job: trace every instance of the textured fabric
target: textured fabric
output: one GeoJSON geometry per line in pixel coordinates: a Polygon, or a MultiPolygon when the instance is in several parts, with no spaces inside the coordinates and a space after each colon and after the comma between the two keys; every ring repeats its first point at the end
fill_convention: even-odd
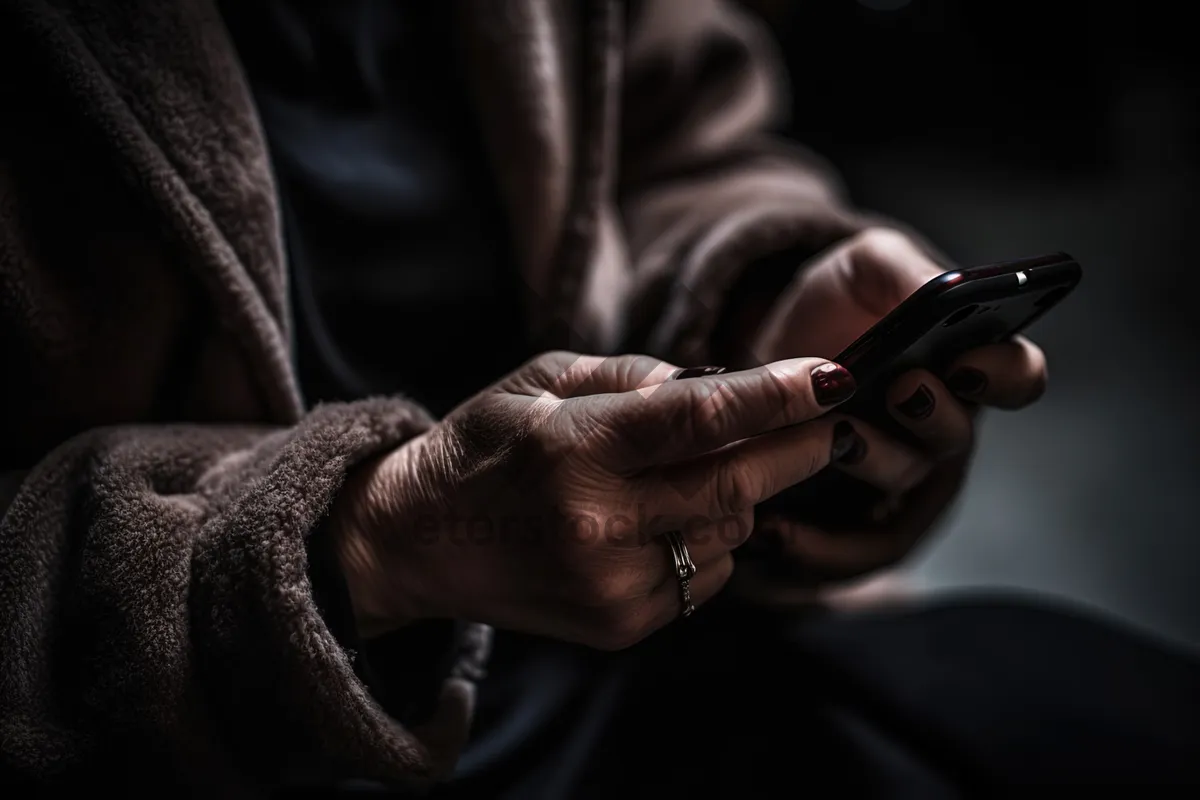
{"type": "Polygon", "coordinates": [[[71,777],[72,768],[130,781],[162,781],[178,774],[223,777],[230,769],[271,780],[280,772],[345,770],[429,778],[434,768],[425,742],[392,722],[353,679],[351,657],[333,641],[312,600],[306,565],[305,535],[319,524],[347,468],[358,460],[404,441],[431,424],[422,411],[402,401],[382,400],[319,408],[294,427],[275,431],[170,426],[100,430],[73,438],[47,457],[27,477],[0,526],[0,584],[3,588],[4,736],[6,765],[21,773],[71,777]],[[227,746],[220,752],[206,752],[203,741],[214,735],[227,746]],[[28,536],[34,530],[54,531],[57,537],[28,536]],[[363,759],[370,752],[391,761],[363,759]]]}
{"type": "Polygon", "coordinates": [[[308,401],[347,400],[375,393],[403,392],[439,416],[529,357],[516,291],[517,276],[492,175],[454,47],[451,4],[381,0],[315,3],[296,0],[224,2],[221,9],[245,69],[260,115],[279,186],[284,236],[294,293],[298,373],[308,401]],[[397,353],[396,341],[423,343],[397,353]]]}
{"type": "MultiPolygon", "coordinates": [[[[639,766],[687,765],[686,772],[647,772],[661,793],[767,795],[777,783],[835,784],[849,795],[985,796],[988,782],[1195,778],[1195,667],[1128,634],[1042,612],[968,608],[815,627],[755,616],[708,627],[704,614],[620,655],[504,638],[491,677],[484,677],[491,630],[463,621],[447,662],[437,641],[398,647],[387,655],[416,685],[448,671],[429,707],[408,712],[408,699],[372,693],[336,581],[321,553],[322,516],[351,466],[431,425],[428,412],[399,397],[311,409],[300,393],[277,188],[253,99],[219,13],[205,0],[10,0],[0,4],[0,355],[8,380],[0,422],[0,782],[8,797],[62,785],[155,789],[155,795],[257,796],[288,782],[359,778],[412,789],[459,772],[448,793],[559,790],[572,797],[625,795],[639,766]],[[485,681],[478,740],[459,765],[479,682],[485,681]],[[699,697],[713,700],[680,724],[680,708],[699,697]],[[541,704],[513,706],[539,680],[541,704]]],[[[867,223],[846,206],[834,179],[806,154],[763,137],[781,96],[769,41],[746,17],[708,0],[555,3],[548,0],[458,0],[455,27],[522,281],[524,327],[537,346],[646,349],[687,364],[708,361],[724,297],[764,255],[786,252],[798,262],[867,223]]],[[[425,342],[396,341],[398,357],[425,342]]]]}
{"type": "MultiPolygon", "coordinates": [[[[397,445],[429,421],[427,412],[400,398],[314,410],[301,393],[278,189],[258,110],[225,24],[211,0],[11,0],[0,5],[0,347],[7,383],[0,420],[6,503],[0,529],[0,771],[22,782],[167,780],[193,792],[235,795],[304,774],[362,776],[410,786],[449,774],[462,747],[490,638],[486,626],[460,624],[453,662],[425,723],[406,726],[389,715],[355,670],[348,637],[321,577],[307,546],[346,471],[369,452],[397,445]]],[[[549,0],[457,0],[452,30],[502,206],[519,278],[524,333],[534,348],[641,349],[687,363],[705,360],[724,288],[767,251],[792,249],[800,259],[864,226],[826,171],[801,152],[761,138],[782,100],[769,41],[745,16],[710,0],[556,3],[549,0]]],[[[427,341],[395,341],[397,364],[427,341]]],[[[403,657],[417,663],[442,656],[417,646],[403,657]]]]}

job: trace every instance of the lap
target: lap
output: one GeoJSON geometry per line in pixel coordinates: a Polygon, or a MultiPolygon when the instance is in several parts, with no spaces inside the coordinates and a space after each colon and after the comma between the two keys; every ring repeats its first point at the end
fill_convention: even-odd
{"type": "Polygon", "coordinates": [[[851,796],[976,797],[995,787],[1037,784],[1200,783],[1200,668],[1193,659],[1118,626],[1072,611],[1004,598],[937,601],[907,609],[800,620],[730,609],[707,610],[622,653],[602,653],[541,640],[499,634],[491,676],[481,686],[478,732],[461,765],[459,778],[442,792],[446,797],[599,797],[694,792],[768,797],[826,782],[851,796]]]}

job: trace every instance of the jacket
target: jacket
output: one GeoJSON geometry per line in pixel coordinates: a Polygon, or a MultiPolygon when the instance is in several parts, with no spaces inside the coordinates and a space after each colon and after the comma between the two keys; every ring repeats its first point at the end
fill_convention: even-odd
{"type": "MultiPolygon", "coordinates": [[[[435,424],[428,412],[399,396],[309,408],[294,377],[285,257],[270,161],[253,103],[221,18],[209,0],[7,0],[0,9],[0,357],[7,378],[0,434],[4,487],[0,528],[0,767],[4,778],[48,786],[69,781],[174,782],[197,794],[265,791],[290,772],[369,777],[417,789],[449,775],[469,732],[475,684],[486,663],[489,630],[466,623],[431,717],[421,725],[402,725],[375,701],[314,587],[310,542],[349,468],[435,424]]],[[[685,365],[709,364],[726,299],[757,265],[782,255],[794,265],[867,226],[822,160],[768,132],[781,122],[788,89],[767,31],[743,10],[713,0],[457,0],[463,48],[526,290],[524,317],[539,346],[594,352],[646,352],[685,365]]]]}

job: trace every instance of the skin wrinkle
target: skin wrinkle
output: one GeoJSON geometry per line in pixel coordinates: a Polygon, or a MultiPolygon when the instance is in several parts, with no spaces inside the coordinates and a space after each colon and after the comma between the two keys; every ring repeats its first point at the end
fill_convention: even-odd
{"type": "MultiPolygon", "coordinates": [[[[444,682],[432,721],[409,730],[388,716],[350,666],[350,660],[312,597],[309,547],[352,469],[426,433],[434,422],[425,411],[398,397],[303,410],[292,370],[278,214],[267,154],[233,47],[211,4],[130,0],[109,11],[92,0],[15,0],[0,5],[0,58],[23,66],[0,73],[5,92],[20,90],[56,113],[31,117],[20,137],[1,142],[3,163],[55,163],[75,180],[78,207],[6,182],[0,185],[0,254],[0,280],[20,307],[3,306],[0,355],[33,414],[2,417],[4,438],[27,442],[22,462],[3,465],[28,471],[0,523],[0,599],[13,613],[0,621],[0,739],[5,767],[47,786],[83,773],[111,754],[111,770],[90,774],[91,789],[121,780],[190,788],[193,780],[223,784],[229,793],[271,783],[299,760],[323,776],[358,774],[417,789],[451,772],[472,717],[473,687],[457,676],[444,682]],[[134,357],[126,343],[176,341],[196,320],[195,308],[205,309],[192,362],[174,365],[192,388],[176,405],[158,405],[145,388],[163,385],[160,361],[134,357]],[[93,331],[45,315],[89,295],[88,274],[105,274],[113,297],[157,297],[157,307],[134,303],[93,331]],[[52,246],[63,230],[85,229],[101,217],[130,234],[97,251],[86,275],[52,246]],[[126,671],[146,676],[135,706],[104,699],[106,681],[126,671]],[[93,660],[78,687],[55,677],[85,650],[93,660]],[[87,359],[55,361],[48,355],[86,345],[87,359]],[[155,609],[170,609],[173,634],[161,638],[155,609]],[[67,717],[47,697],[81,709],[67,717]],[[105,636],[88,641],[77,634],[91,627],[105,636]],[[141,713],[158,720],[150,735],[141,713]]],[[[801,160],[778,157],[743,106],[726,119],[720,99],[762,82],[770,56],[742,39],[753,27],[734,7],[698,0],[684,4],[652,2],[621,37],[608,28],[581,30],[583,40],[604,45],[591,55],[624,71],[604,74],[585,98],[568,76],[586,69],[541,0],[503,3],[463,0],[462,37],[478,42],[470,75],[518,246],[532,319],[564,320],[555,340],[606,341],[612,318],[624,318],[621,348],[692,366],[709,346],[696,338],[730,282],[773,247],[809,251],[842,236],[856,218],[820,190],[826,179],[801,160]],[[666,54],[682,69],[661,113],[704,121],[732,151],[726,158],[709,150],[718,139],[650,136],[618,155],[615,110],[636,127],[642,111],[624,95],[626,80],[666,54]],[[598,123],[573,139],[569,109],[585,102],[598,123]],[[570,224],[583,257],[552,263],[570,224]],[[645,179],[625,188],[617,157],[646,166],[645,179]],[[595,155],[586,192],[572,165],[584,152],[595,155]],[[706,61],[715,38],[746,58],[706,61]],[[607,307],[597,293],[628,285],[620,310],[607,307]],[[772,201],[744,213],[748,190],[772,201]],[[712,164],[745,164],[703,180],[712,164]],[[666,274],[675,254],[684,254],[685,272],[666,274]],[[587,199],[568,222],[567,197],[587,199]],[[737,213],[741,231],[719,225],[737,213]]],[[[460,634],[457,674],[478,675],[490,640],[486,627],[469,623],[460,634]]],[[[557,425],[564,403],[531,399],[526,425],[557,425]]],[[[613,25],[619,3],[579,25],[613,25]]],[[[407,480],[402,491],[434,492],[423,476],[407,480]]],[[[753,95],[753,104],[780,102],[775,92],[753,95]]]]}

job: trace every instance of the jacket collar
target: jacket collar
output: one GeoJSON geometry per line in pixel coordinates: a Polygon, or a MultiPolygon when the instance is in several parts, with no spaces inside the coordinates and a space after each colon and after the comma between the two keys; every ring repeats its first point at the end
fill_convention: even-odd
{"type": "Polygon", "coordinates": [[[618,80],[620,71],[620,8],[616,0],[458,0],[462,53],[501,192],[508,210],[526,290],[525,309],[535,341],[540,347],[602,348],[605,328],[613,328],[612,313],[589,301],[586,280],[603,238],[604,202],[609,195],[616,154],[618,80]]]}
{"type": "MultiPolygon", "coordinates": [[[[264,136],[234,48],[212,0],[124,0],[96,13],[94,0],[11,0],[5,12],[30,32],[43,62],[37,68],[53,71],[81,125],[91,126],[121,170],[141,187],[166,230],[184,246],[185,261],[208,290],[222,317],[235,332],[273,417],[293,421],[303,408],[290,356],[290,325],[279,209],[264,136]]],[[[456,0],[461,52],[509,220],[526,291],[526,314],[534,340],[541,347],[591,347],[615,313],[581,300],[590,289],[585,284],[605,222],[604,206],[616,153],[616,87],[620,66],[618,0],[456,0]]]]}

